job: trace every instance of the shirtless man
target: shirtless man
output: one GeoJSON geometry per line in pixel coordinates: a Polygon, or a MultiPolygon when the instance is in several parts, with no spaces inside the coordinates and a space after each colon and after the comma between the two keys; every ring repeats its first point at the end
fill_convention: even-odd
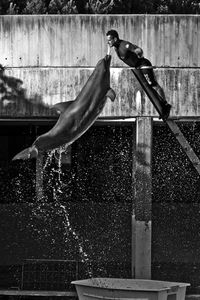
{"type": "Polygon", "coordinates": [[[148,83],[157,93],[160,97],[158,98],[163,102],[164,106],[164,109],[165,113],[163,117],[164,117],[165,121],[169,116],[171,108],[171,105],[167,103],[164,92],[162,88],[158,83],[155,76],[151,62],[143,56],[143,50],[139,47],[127,41],[122,40],[120,39],[117,31],[113,30],[109,30],[106,34],[107,38],[108,48],[108,53],[106,54],[110,55],[111,50],[112,46],[115,50],[118,57],[125,63],[131,67],[134,67],[140,69],[146,79],[148,83]]]}

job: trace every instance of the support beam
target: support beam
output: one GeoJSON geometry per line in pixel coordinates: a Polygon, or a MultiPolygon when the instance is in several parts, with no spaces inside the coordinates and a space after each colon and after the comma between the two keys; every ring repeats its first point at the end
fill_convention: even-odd
{"type": "Polygon", "coordinates": [[[135,195],[133,211],[132,218],[132,277],[137,279],[141,278],[146,279],[151,279],[151,195],[152,191],[151,176],[151,164],[152,142],[152,119],[149,117],[142,117],[136,119],[136,155],[134,159],[134,164],[133,168],[134,172],[134,185],[135,195]]]}
{"type": "Polygon", "coordinates": [[[200,174],[200,161],[198,157],[195,153],[185,137],[184,136],[177,124],[172,120],[167,120],[166,123],[173,133],[180,144],[183,148],[186,154],[190,160],[196,170],[197,170],[198,174],[200,174]]]}

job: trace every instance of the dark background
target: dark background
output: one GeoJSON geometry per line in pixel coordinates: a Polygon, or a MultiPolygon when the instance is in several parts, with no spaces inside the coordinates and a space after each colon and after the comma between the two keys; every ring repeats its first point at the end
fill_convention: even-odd
{"type": "MultiPolygon", "coordinates": [[[[133,197],[132,174],[132,163],[135,134],[135,125],[116,125],[94,126],[72,146],[70,160],[66,160],[65,153],[61,155],[57,152],[47,154],[44,159],[43,174],[44,194],[42,199],[36,199],[35,190],[35,161],[11,161],[12,157],[18,152],[32,143],[36,136],[48,130],[51,126],[18,125],[13,126],[0,125],[0,192],[1,196],[0,215],[0,240],[1,287],[13,285],[21,286],[21,267],[25,259],[76,260],[79,264],[79,277],[97,276],[106,277],[131,277],[131,218],[133,197]],[[63,162],[59,168],[59,160],[63,162]]],[[[152,279],[185,282],[191,282],[193,292],[198,292],[199,264],[200,257],[199,236],[199,214],[200,210],[199,201],[199,176],[175,138],[162,122],[154,124],[153,134],[152,181],[152,279]]],[[[199,138],[200,125],[196,122],[190,122],[179,125],[198,156],[199,154],[199,138]]]]}

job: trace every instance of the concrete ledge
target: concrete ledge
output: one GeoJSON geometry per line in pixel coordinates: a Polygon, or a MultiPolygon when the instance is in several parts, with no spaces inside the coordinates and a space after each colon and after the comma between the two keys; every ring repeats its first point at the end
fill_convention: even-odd
{"type": "Polygon", "coordinates": [[[200,300],[200,295],[199,294],[197,295],[186,295],[185,300],[200,300]]]}

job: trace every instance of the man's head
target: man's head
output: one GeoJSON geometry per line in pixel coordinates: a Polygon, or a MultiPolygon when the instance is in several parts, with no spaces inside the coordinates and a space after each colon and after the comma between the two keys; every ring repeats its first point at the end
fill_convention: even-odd
{"type": "Polygon", "coordinates": [[[106,34],[107,38],[107,42],[110,47],[113,47],[118,40],[119,40],[119,36],[117,31],[115,30],[109,30],[106,34]]]}

